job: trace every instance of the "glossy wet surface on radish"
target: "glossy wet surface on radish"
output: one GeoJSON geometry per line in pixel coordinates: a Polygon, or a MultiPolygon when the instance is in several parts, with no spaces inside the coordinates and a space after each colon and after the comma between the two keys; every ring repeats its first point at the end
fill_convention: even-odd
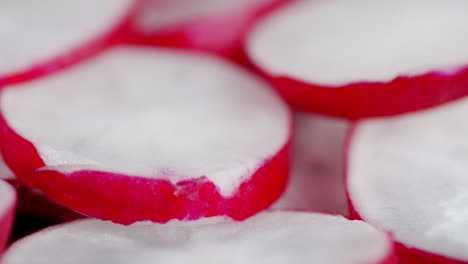
{"type": "Polygon", "coordinates": [[[376,119],[359,122],[354,131],[348,153],[348,189],[353,207],[362,218],[370,223],[387,229],[393,233],[398,241],[410,247],[415,247],[428,252],[467,261],[468,234],[466,228],[468,221],[468,179],[466,175],[468,171],[467,161],[468,145],[468,124],[465,119],[468,108],[468,99],[461,99],[452,103],[428,110],[392,118],[376,119]]]}
{"type": "Polygon", "coordinates": [[[2,263],[5,264],[38,263],[77,263],[194,263],[326,263],[332,264],[395,263],[391,261],[386,262],[392,255],[392,246],[386,234],[360,221],[351,221],[341,217],[316,214],[287,212],[266,212],[242,222],[236,222],[222,218],[211,218],[190,222],[171,222],[165,225],[141,223],[126,227],[96,220],[87,220],[75,222],[51,228],[21,240],[12,246],[2,263]]]}

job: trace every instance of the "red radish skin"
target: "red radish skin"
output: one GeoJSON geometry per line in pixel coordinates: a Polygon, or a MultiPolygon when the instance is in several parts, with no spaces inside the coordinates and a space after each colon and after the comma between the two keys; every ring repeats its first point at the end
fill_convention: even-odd
{"type": "Polygon", "coordinates": [[[1,196],[0,203],[0,256],[5,246],[8,241],[14,218],[16,202],[16,195],[14,189],[7,183],[1,180],[0,181],[0,198],[1,196]]]}
{"type": "MultiPolygon", "coordinates": [[[[431,263],[438,264],[467,264],[468,262],[448,256],[431,252],[420,248],[418,246],[410,245],[400,242],[396,239],[395,245],[401,263],[406,264],[427,264],[431,263]]],[[[363,120],[353,123],[347,135],[345,151],[345,175],[347,190],[347,198],[350,211],[350,218],[352,219],[368,221],[367,219],[361,215],[354,202],[352,196],[350,189],[350,165],[351,149],[353,140],[356,136],[359,125],[362,122],[367,122],[363,120]]],[[[418,115],[422,116],[427,112],[436,112],[441,113],[446,109],[458,107],[456,105],[463,107],[463,104],[467,105],[466,99],[459,99],[459,100],[430,109],[413,113],[402,115],[401,118],[407,118],[418,115]]],[[[450,117],[446,117],[446,119],[450,119],[450,117]]],[[[438,119],[442,118],[440,115],[438,119]]],[[[393,118],[399,118],[398,116],[393,118]]],[[[374,154],[378,156],[378,153],[374,154]]]]}
{"type": "MultiPolygon", "coordinates": [[[[250,6],[244,6],[234,7],[229,10],[222,10],[215,14],[207,14],[190,17],[184,19],[180,17],[169,21],[151,26],[151,22],[144,22],[153,14],[148,10],[155,10],[152,12],[156,15],[159,8],[158,5],[164,5],[174,1],[160,0],[142,0],[145,1],[141,7],[140,11],[133,24],[133,33],[127,35],[127,42],[135,44],[144,45],[166,46],[175,48],[190,49],[203,51],[221,55],[242,62],[246,61],[242,46],[242,41],[254,23],[255,23],[262,17],[276,9],[291,2],[293,0],[263,0],[258,3],[249,3],[250,6]],[[150,25],[143,25],[146,23],[150,25]]],[[[190,5],[193,3],[185,3],[179,0],[179,5],[190,5]]]]}
{"type": "MultiPolygon", "coordinates": [[[[134,4],[129,7],[127,14],[123,15],[120,20],[116,22],[113,28],[109,28],[106,32],[97,36],[93,36],[89,39],[85,39],[80,43],[75,43],[65,52],[59,52],[49,58],[47,58],[37,61],[32,61],[29,65],[10,72],[0,72],[0,88],[10,84],[18,83],[42,77],[80,62],[97,54],[121,42],[123,38],[127,38],[132,21],[136,15],[142,3],[141,0],[133,0],[134,4]]],[[[41,9],[52,8],[53,11],[53,7],[46,7],[42,6],[41,9]]]]}
{"type": "Polygon", "coordinates": [[[349,124],[347,120],[328,117],[323,115],[301,112],[295,113],[295,128],[293,138],[293,147],[290,177],[286,193],[271,207],[277,209],[313,211],[323,213],[348,215],[348,210],[345,193],[343,165],[343,155],[345,135],[349,124]]]}
{"type": "Polygon", "coordinates": [[[351,221],[340,216],[297,212],[272,211],[261,213],[242,222],[238,222],[220,217],[208,218],[190,222],[172,221],[163,225],[151,223],[137,223],[131,226],[123,226],[97,220],[83,220],[52,227],[25,238],[13,244],[5,255],[2,263],[7,264],[36,263],[57,263],[73,254],[77,258],[69,259],[69,263],[146,263],[150,262],[167,263],[284,263],[288,261],[299,263],[355,264],[361,263],[390,264],[397,263],[392,240],[387,234],[361,221],[351,221]]]}
{"type": "MultiPolygon", "coordinates": [[[[249,93],[260,94],[259,100],[267,105],[266,110],[274,104],[277,110],[259,111],[255,116],[261,121],[263,115],[280,114],[275,118],[268,119],[267,123],[274,122],[278,124],[276,132],[270,131],[284,143],[274,142],[267,149],[280,146],[272,156],[265,156],[258,168],[249,175],[230,176],[243,181],[231,187],[233,192],[226,195],[221,187],[208,177],[201,176],[178,180],[141,177],[137,175],[91,169],[82,169],[65,172],[47,166],[35,145],[15,132],[2,114],[0,121],[0,147],[6,162],[12,169],[20,180],[32,188],[42,190],[48,198],[83,215],[89,216],[124,224],[147,220],[158,222],[166,222],[172,219],[182,219],[191,220],[207,216],[226,215],[238,220],[244,219],[266,208],[282,194],[286,185],[289,166],[290,135],[291,125],[290,112],[282,101],[267,89],[255,87],[250,87],[249,93]]],[[[145,58],[145,63],[152,61],[146,59],[154,54],[162,54],[163,61],[168,56],[195,58],[194,62],[206,60],[209,66],[212,60],[217,68],[231,68],[241,72],[239,76],[245,76],[268,87],[266,84],[235,66],[213,57],[172,51],[165,49],[157,50],[153,48],[143,49],[122,48],[108,53],[136,54],[137,58],[145,58]]],[[[167,68],[166,63],[160,62],[155,55],[155,61],[167,68]]],[[[113,56],[105,53],[103,61],[113,56]]],[[[236,87],[240,91],[246,87],[236,87]]],[[[191,63],[188,69],[195,68],[191,63]]],[[[45,78],[38,82],[47,82],[45,78]]],[[[252,104],[246,107],[258,107],[252,104]]],[[[201,69],[206,64],[201,63],[201,69]]],[[[17,91],[28,88],[22,87],[17,91]]]]}
{"type": "MultiPolygon", "coordinates": [[[[405,73],[404,70],[392,77],[381,80],[373,80],[362,77],[348,82],[330,83],[308,80],[289,72],[283,73],[289,63],[284,62],[284,69],[272,71],[269,66],[264,64],[257,53],[261,50],[271,49],[270,43],[282,42],[279,45],[290,43],[281,50],[285,51],[292,50],[301,43],[299,35],[283,36],[278,35],[277,39],[284,39],[280,41],[266,41],[262,44],[254,38],[263,30],[262,26],[272,21],[274,17],[283,15],[283,20],[288,8],[297,9],[311,6],[315,3],[322,3],[326,1],[310,1],[304,0],[285,8],[273,13],[250,32],[245,44],[250,62],[259,72],[270,80],[287,101],[300,110],[318,112],[334,116],[356,119],[365,117],[388,116],[414,111],[445,103],[468,94],[468,75],[467,60],[456,63],[441,64],[420,72],[405,73]],[[261,45],[266,46],[260,50],[261,45]],[[298,39],[291,40],[294,36],[298,39]]],[[[359,40],[358,36],[351,40],[358,43],[363,49],[353,53],[366,55],[366,50],[379,49],[374,47],[366,47],[373,41],[359,40]]],[[[343,64],[352,65],[356,61],[356,69],[360,60],[351,55],[352,59],[343,58],[343,64]]],[[[452,2],[446,6],[458,8],[456,2],[452,2]]],[[[367,5],[365,0],[352,5],[367,5]]],[[[297,61],[288,61],[292,65],[301,63],[297,61]]],[[[413,5],[406,10],[418,10],[413,5]]],[[[393,48],[381,52],[390,54],[393,48]]],[[[409,22],[415,24],[421,21],[414,20],[409,22]]],[[[301,32],[292,28],[289,32],[301,32]]],[[[319,24],[324,28],[332,25],[319,24]]],[[[421,6],[426,6],[426,2],[421,1],[421,6]]],[[[432,55],[429,49],[426,58],[432,55]]],[[[325,32],[336,32],[335,28],[325,32]]],[[[330,54],[331,57],[336,58],[337,54],[330,54]]],[[[368,6],[363,6],[361,10],[366,10],[368,6]]],[[[356,22],[361,19],[350,18],[356,22]]],[[[381,65],[393,64],[391,61],[381,65]]],[[[426,17],[431,21],[436,21],[430,17],[426,17]]],[[[401,29],[409,25],[402,24],[401,29]]],[[[453,35],[457,38],[462,33],[453,35]]],[[[330,36],[337,36],[340,34],[330,34],[330,36]]],[[[347,45],[340,42],[343,48],[347,45]]],[[[407,6],[406,2],[400,6],[407,6]]],[[[328,66],[326,61],[323,67],[328,66]]],[[[313,57],[308,61],[314,61],[313,57]]],[[[413,4],[419,1],[412,1],[413,4]]],[[[403,47],[408,46],[402,43],[403,47]]],[[[334,22],[336,27],[340,27],[334,22]]],[[[406,13],[403,11],[398,14],[406,13]]]]}

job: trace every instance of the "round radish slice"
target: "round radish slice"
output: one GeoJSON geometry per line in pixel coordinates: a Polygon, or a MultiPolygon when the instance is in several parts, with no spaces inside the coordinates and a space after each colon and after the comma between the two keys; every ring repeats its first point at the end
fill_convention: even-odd
{"type": "Polygon", "coordinates": [[[304,0],[288,6],[276,12],[259,23],[252,31],[247,40],[247,51],[251,61],[275,83],[279,91],[294,105],[301,109],[317,111],[333,115],[353,118],[369,116],[389,115],[416,110],[435,105],[457,98],[468,93],[468,30],[468,2],[459,0],[439,1],[431,1],[413,0],[409,1],[361,0],[357,1],[337,0],[332,1],[320,0],[304,0]]]}
{"type": "Polygon", "coordinates": [[[232,57],[240,56],[242,39],[247,31],[261,16],[290,0],[258,0],[254,1],[248,0],[145,0],[134,24],[134,37],[129,41],[143,44],[171,46],[210,51],[216,53],[232,57]]]}
{"type": "Polygon", "coordinates": [[[82,0],[78,1],[66,0],[47,0],[33,3],[26,0],[15,0],[13,1],[1,1],[0,6],[0,62],[0,87],[8,83],[31,79],[48,73],[80,60],[97,52],[114,42],[116,37],[123,32],[123,28],[127,26],[136,8],[138,0],[82,0]]]}
{"type": "Polygon", "coordinates": [[[1,253],[8,240],[10,233],[13,221],[15,205],[16,201],[16,197],[14,189],[7,183],[1,180],[0,181],[0,253],[1,253]]]}
{"type": "Polygon", "coordinates": [[[126,224],[141,220],[164,221],[171,219],[195,219],[203,216],[228,215],[236,219],[243,219],[266,207],[280,195],[284,188],[287,176],[291,122],[290,112],[286,105],[264,82],[243,69],[214,57],[165,49],[117,48],[74,68],[43,79],[7,87],[1,95],[1,111],[4,119],[0,121],[0,146],[6,161],[21,180],[33,188],[39,188],[54,201],[86,215],[126,224]]]}
{"type": "Polygon", "coordinates": [[[407,263],[468,263],[468,239],[466,228],[468,217],[468,183],[466,162],[468,145],[468,124],[465,120],[468,109],[468,98],[432,109],[391,118],[372,119],[358,123],[352,133],[348,151],[347,186],[355,217],[364,219],[370,223],[391,231],[399,242],[402,258],[407,263]]]}
{"type": "Polygon", "coordinates": [[[342,217],[316,214],[285,212],[266,212],[242,222],[237,222],[218,217],[190,222],[171,222],[165,225],[150,223],[138,223],[131,226],[123,226],[97,220],[83,220],[50,228],[19,241],[11,247],[4,257],[3,264],[40,263],[60,263],[67,258],[68,263],[174,263],[287,263],[326,263],[330,264],[365,263],[396,263],[393,251],[393,245],[388,235],[361,221],[351,221],[342,217]]]}
{"type": "Polygon", "coordinates": [[[288,188],[280,200],[273,205],[273,208],[284,209],[315,211],[327,213],[347,215],[348,211],[343,176],[343,166],[342,156],[344,144],[345,134],[348,127],[348,122],[341,119],[332,118],[315,114],[301,113],[297,113],[295,119],[295,132],[293,138],[293,155],[291,175],[288,188]]]}

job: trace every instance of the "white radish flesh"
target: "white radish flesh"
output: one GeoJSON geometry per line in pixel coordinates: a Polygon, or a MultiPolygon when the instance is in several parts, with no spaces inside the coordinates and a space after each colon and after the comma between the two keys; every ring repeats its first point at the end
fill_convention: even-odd
{"type": "Polygon", "coordinates": [[[49,0],[39,1],[13,0],[13,1],[0,1],[0,58],[0,78],[13,75],[27,71],[42,64],[52,63],[45,67],[54,68],[53,60],[63,56],[64,60],[78,50],[82,52],[91,47],[86,46],[115,30],[123,21],[133,7],[136,1],[132,0],[82,0],[78,1],[70,0],[49,0]]]}
{"type": "Polygon", "coordinates": [[[411,248],[416,248],[431,254],[435,254],[453,259],[468,261],[468,236],[466,225],[468,218],[468,168],[467,164],[468,142],[468,123],[465,118],[468,111],[468,99],[463,99],[428,110],[391,118],[373,119],[359,122],[353,131],[348,152],[348,166],[347,173],[348,189],[352,205],[359,216],[370,223],[387,229],[395,235],[396,240],[411,248]]]}
{"type": "Polygon", "coordinates": [[[23,264],[62,263],[66,259],[68,264],[79,263],[136,263],[245,263],[265,263],[272,264],[289,262],[294,263],[326,263],[331,264],[392,263],[393,246],[387,235],[363,222],[351,221],[341,217],[316,214],[285,212],[265,212],[242,222],[236,222],[222,218],[205,219],[192,222],[173,222],[163,225],[147,223],[138,223],[127,227],[96,220],[83,220],[48,229],[19,241],[13,245],[4,257],[2,264],[23,264]]]}
{"type": "Polygon", "coordinates": [[[279,76],[286,76],[306,82],[329,86],[339,86],[364,81],[387,82],[399,76],[414,76],[437,70],[450,72],[468,64],[468,21],[468,2],[461,0],[435,1],[413,0],[409,1],[363,0],[356,1],[336,0],[304,0],[277,11],[255,27],[248,40],[248,53],[255,63],[268,73],[279,76]]]}

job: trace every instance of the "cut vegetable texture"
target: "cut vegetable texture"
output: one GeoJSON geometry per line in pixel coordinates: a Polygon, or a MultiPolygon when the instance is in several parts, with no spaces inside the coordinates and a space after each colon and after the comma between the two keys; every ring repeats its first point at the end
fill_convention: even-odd
{"type": "Polygon", "coordinates": [[[286,212],[265,212],[241,222],[237,222],[219,217],[204,219],[192,222],[182,222],[172,221],[165,225],[150,223],[138,223],[131,226],[123,226],[97,220],[83,220],[48,229],[19,241],[5,254],[2,264],[22,264],[61,263],[66,259],[68,263],[136,263],[244,263],[267,264],[286,263],[316,263],[339,264],[383,263],[387,264],[396,263],[393,251],[393,245],[388,235],[361,221],[351,221],[341,217],[317,214],[286,212]]]}
{"type": "Polygon", "coordinates": [[[255,26],[246,41],[247,52],[252,63],[273,81],[278,89],[292,104],[301,109],[321,112],[332,115],[353,118],[390,115],[417,110],[443,103],[468,94],[468,39],[467,35],[468,21],[468,2],[459,0],[439,1],[413,0],[409,1],[363,0],[356,1],[338,0],[304,0],[290,5],[273,13],[255,26]]]}
{"type": "Polygon", "coordinates": [[[75,62],[79,61],[99,51],[112,44],[128,25],[137,7],[139,0],[102,0],[98,1],[90,0],[48,0],[40,1],[14,0],[14,1],[0,1],[0,58],[0,88],[6,84],[35,78],[57,70],[75,62]]]}
{"type": "Polygon", "coordinates": [[[263,15],[290,0],[258,0],[254,1],[248,0],[144,0],[141,10],[134,23],[134,36],[128,41],[136,43],[186,48],[208,51],[227,56],[236,58],[240,56],[242,40],[249,29],[263,15]]]}
{"type": "Polygon", "coordinates": [[[195,219],[203,216],[226,215],[236,219],[243,219],[268,206],[283,192],[287,177],[291,123],[291,115],[286,105],[267,84],[243,69],[215,57],[164,49],[142,48],[119,48],[107,52],[93,60],[49,77],[26,83],[6,87],[1,95],[0,146],[6,161],[21,180],[33,188],[39,188],[52,200],[85,215],[126,224],[143,220],[163,222],[173,219],[195,219]]]}
{"type": "Polygon", "coordinates": [[[345,136],[349,123],[345,120],[314,114],[300,112],[295,115],[295,130],[293,138],[293,155],[291,174],[287,189],[285,193],[273,206],[273,208],[293,210],[303,210],[346,215],[348,214],[347,202],[345,192],[343,166],[343,153],[345,136]]]}
{"type": "Polygon", "coordinates": [[[357,123],[351,136],[348,152],[347,182],[349,195],[355,216],[392,232],[400,244],[400,251],[403,263],[468,263],[468,236],[466,227],[468,220],[468,180],[467,176],[468,124],[466,117],[468,110],[468,99],[463,99],[433,109],[391,118],[373,119],[357,123]]]}
{"type": "Polygon", "coordinates": [[[1,180],[0,181],[0,254],[1,254],[8,240],[10,233],[13,221],[16,201],[16,197],[14,189],[7,183],[1,180]]]}

